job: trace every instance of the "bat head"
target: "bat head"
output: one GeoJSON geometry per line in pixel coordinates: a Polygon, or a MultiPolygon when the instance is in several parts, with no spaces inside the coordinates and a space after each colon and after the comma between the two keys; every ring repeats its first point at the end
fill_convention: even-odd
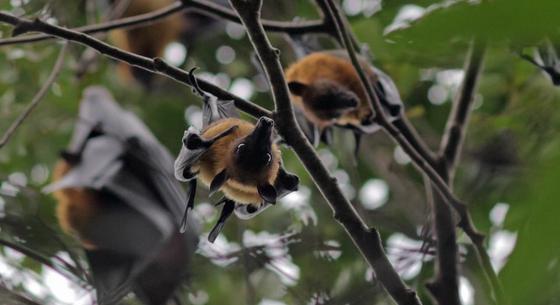
{"type": "Polygon", "coordinates": [[[269,118],[265,117],[261,117],[258,121],[252,133],[241,139],[234,148],[233,155],[234,164],[236,168],[244,172],[249,172],[258,173],[265,172],[276,160],[274,160],[275,156],[272,152],[273,136],[273,130],[274,122],[269,118]]]}
{"type": "Polygon", "coordinates": [[[354,92],[334,81],[327,79],[319,79],[309,84],[305,84],[297,81],[292,81],[288,84],[290,91],[293,95],[301,97],[302,100],[305,107],[313,111],[320,118],[329,120],[338,118],[345,113],[359,106],[359,98],[354,92]]]}

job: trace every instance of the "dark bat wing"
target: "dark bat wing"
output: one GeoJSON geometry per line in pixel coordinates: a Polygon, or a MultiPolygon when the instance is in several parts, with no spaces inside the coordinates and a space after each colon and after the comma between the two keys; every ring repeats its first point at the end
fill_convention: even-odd
{"type": "MultiPolygon", "coordinates": [[[[77,124],[67,154],[76,157],[77,163],[62,179],[44,190],[51,191],[62,188],[85,187],[96,190],[109,197],[106,201],[114,200],[120,203],[119,207],[100,214],[96,217],[86,234],[96,246],[108,252],[89,251],[88,255],[100,297],[108,299],[116,298],[129,291],[131,283],[155,258],[165,244],[178,229],[179,218],[184,207],[186,195],[174,178],[173,171],[173,158],[148,129],[135,115],[120,108],[105,89],[98,87],[90,87],[85,91],[80,110],[80,120],[77,124]],[[107,258],[109,252],[116,256],[113,260],[107,258]],[[119,256],[127,256],[126,260],[120,259],[119,256]]],[[[183,243],[190,245],[191,252],[195,250],[198,233],[194,231],[183,235],[183,243]]]]}
{"type": "Polygon", "coordinates": [[[293,106],[294,111],[294,115],[299,126],[302,131],[307,138],[313,146],[318,147],[320,140],[320,136],[318,128],[306,118],[302,110],[298,106],[293,106]]]}
{"type": "Polygon", "coordinates": [[[193,172],[191,168],[209,148],[200,146],[196,149],[190,149],[184,144],[190,136],[200,136],[200,132],[193,127],[191,127],[185,131],[182,140],[183,146],[182,144],[181,149],[174,163],[174,175],[177,180],[184,182],[188,181],[192,179],[196,178],[197,173],[193,172]]]}

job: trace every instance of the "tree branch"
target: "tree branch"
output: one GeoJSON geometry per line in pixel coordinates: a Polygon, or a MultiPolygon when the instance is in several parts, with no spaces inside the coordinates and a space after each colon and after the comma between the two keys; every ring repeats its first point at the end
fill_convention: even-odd
{"type": "Polygon", "coordinates": [[[384,252],[378,230],[368,228],[351,204],[344,196],[337,182],[323,165],[309,142],[304,136],[296,122],[293,111],[287,86],[279,59],[279,51],[272,47],[259,20],[262,0],[229,0],[239,15],[247,31],[252,44],[261,62],[270,83],[276,108],[273,116],[279,133],[290,147],[294,150],[334,212],[335,218],[339,221],[371,267],[375,270],[377,277],[394,300],[399,304],[421,304],[415,292],[408,288],[400,278],[390,263],[384,252]]]}
{"type": "Polygon", "coordinates": [[[415,165],[429,178],[445,201],[449,204],[456,210],[460,217],[459,225],[471,240],[475,247],[482,268],[489,278],[492,284],[497,301],[502,305],[505,301],[499,282],[491,266],[488,255],[484,248],[484,235],[477,231],[466,205],[457,199],[448,186],[446,182],[432,166],[423,158],[407,140],[397,128],[390,124],[374,91],[359,63],[350,38],[345,28],[340,15],[332,0],[321,0],[329,5],[329,12],[332,16],[340,36],[364,87],[368,98],[374,109],[376,114],[376,120],[384,129],[403,149],[411,158],[415,165]]]}
{"type": "MultiPolygon", "coordinates": [[[[483,65],[485,49],[485,43],[475,39],[472,44],[470,53],[465,65],[465,76],[460,91],[455,100],[446,125],[446,129],[441,142],[439,155],[440,171],[441,175],[445,178],[450,186],[453,184],[454,175],[466,133],[467,124],[475,97],[480,73],[483,65]]],[[[497,303],[500,304],[508,304],[509,302],[504,293],[500,282],[491,264],[490,258],[484,246],[484,239],[476,239],[472,240],[476,255],[491,286],[497,303]]],[[[468,234],[467,230],[463,230],[468,234]]]]}
{"type": "Polygon", "coordinates": [[[13,122],[0,139],[0,149],[6,145],[19,126],[20,126],[31,113],[39,104],[43,99],[52,85],[56,80],[63,66],[66,53],[68,46],[66,42],[60,51],[55,63],[47,79],[43,85],[40,89],[35,95],[30,103],[27,107],[14,122],[13,122]]]}
{"type": "MultiPolygon", "coordinates": [[[[147,13],[93,25],[89,25],[73,28],[73,31],[89,34],[93,34],[110,31],[116,29],[129,29],[148,25],[159,22],[165,18],[177,13],[190,10],[194,10],[206,16],[214,18],[222,18],[233,22],[240,23],[240,21],[232,10],[220,5],[204,0],[183,0],[182,3],[178,1],[166,7],[147,13]]],[[[266,20],[262,22],[267,31],[295,34],[314,33],[325,32],[325,25],[323,20],[319,20],[290,22],[266,20]]],[[[54,37],[44,34],[36,34],[22,37],[10,38],[0,40],[0,46],[30,43],[51,39],[54,37]]]]}
{"type": "MultiPolygon", "coordinates": [[[[152,59],[122,50],[99,40],[89,35],[46,23],[38,19],[31,21],[14,16],[4,12],[0,12],[0,21],[15,26],[14,33],[19,34],[32,31],[44,33],[53,36],[78,43],[92,48],[103,54],[115,59],[154,73],[160,74],[173,79],[181,83],[191,86],[189,75],[186,71],[168,64],[163,60],[159,58],[152,59]]],[[[269,111],[251,102],[241,98],[209,82],[197,78],[198,82],[203,90],[208,91],[220,99],[225,100],[233,100],[236,106],[241,110],[255,117],[266,116],[272,116],[269,111]]]]}

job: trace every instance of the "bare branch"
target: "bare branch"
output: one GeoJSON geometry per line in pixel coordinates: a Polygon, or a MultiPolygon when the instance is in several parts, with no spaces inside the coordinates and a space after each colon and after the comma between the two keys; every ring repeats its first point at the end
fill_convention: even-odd
{"type": "Polygon", "coordinates": [[[421,304],[415,292],[408,288],[400,278],[390,263],[384,252],[379,234],[376,230],[367,226],[350,203],[344,196],[335,178],[331,176],[318,157],[308,140],[304,137],[295,120],[286,82],[284,78],[282,67],[280,63],[278,50],[272,47],[259,20],[262,1],[258,0],[230,0],[234,8],[240,16],[255,50],[262,64],[271,86],[276,109],[274,116],[277,129],[288,145],[294,150],[334,212],[335,217],[344,228],[366,260],[375,271],[379,280],[398,304],[421,304]]]}
{"type": "MultiPolygon", "coordinates": [[[[166,7],[152,12],[107,22],[73,28],[73,31],[89,34],[93,34],[110,31],[116,29],[129,29],[148,25],[159,22],[172,15],[183,11],[193,10],[210,17],[226,19],[230,21],[239,23],[239,20],[232,10],[220,5],[204,0],[183,0],[183,3],[178,1],[166,7]]],[[[325,32],[325,27],[324,21],[320,20],[307,21],[289,22],[267,20],[263,23],[267,30],[273,32],[280,32],[292,34],[314,33],[325,32]]],[[[35,34],[22,37],[10,38],[0,40],[0,46],[30,43],[51,39],[54,37],[44,34],[35,34]]]]}
{"type": "Polygon", "coordinates": [[[0,139],[0,149],[7,144],[11,137],[31,113],[40,103],[43,99],[53,84],[56,80],[63,66],[66,52],[68,47],[68,43],[65,43],[60,51],[57,59],[47,79],[43,85],[40,89],[35,95],[30,103],[20,116],[13,122],[0,139]]]}
{"type": "MultiPolygon", "coordinates": [[[[0,21],[15,26],[14,31],[21,32],[27,32],[31,31],[40,32],[66,40],[73,41],[92,48],[103,54],[115,59],[154,73],[160,74],[173,79],[181,83],[191,86],[189,76],[187,72],[179,68],[168,65],[165,61],[159,58],[152,59],[122,50],[99,40],[89,35],[46,23],[38,19],[31,21],[17,17],[7,13],[0,12],[0,21]]],[[[253,103],[235,95],[211,83],[201,79],[197,79],[202,89],[211,93],[223,100],[233,100],[236,106],[241,110],[256,117],[265,116],[272,116],[269,111],[253,103]]]]}
{"type": "MultiPolygon", "coordinates": [[[[447,122],[445,132],[442,138],[440,150],[440,170],[441,174],[447,181],[450,186],[452,185],[455,171],[465,137],[467,125],[473,103],[475,99],[479,76],[483,66],[485,48],[485,43],[475,39],[472,44],[470,53],[465,65],[465,76],[458,95],[457,96],[447,122]]],[[[471,239],[478,259],[490,283],[497,303],[500,304],[508,304],[509,302],[504,293],[500,282],[491,264],[490,258],[484,246],[484,239],[471,239]]],[[[469,232],[476,230],[473,225],[471,228],[461,226],[470,238],[469,232]]]]}

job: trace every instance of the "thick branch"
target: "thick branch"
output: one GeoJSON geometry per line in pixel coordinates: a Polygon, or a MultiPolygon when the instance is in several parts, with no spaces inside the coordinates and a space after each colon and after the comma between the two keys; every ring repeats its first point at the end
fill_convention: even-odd
{"type": "MultiPolygon", "coordinates": [[[[204,0],[183,0],[183,3],[178,1],[166,7],[152,12],[93,25],[89,25],[73,28],[73,31],[91,34],[106,32],[116,29],[129,29],[137,27],[144,26],[159,22],[172,15],[181,12],[191,10],[197,11],[201,14],[214,18],[222,18],[234,22],[239,23],[240,21],[232,10],[220,5],[204,0]]],[[[325,26],[323,20],[318,20],[294,22],[290,22],[266,20],[263,24],[266,30],[274,32],[280,32],[292,34],[315,33],[324,32],[325,26]]],[[[0,40],[0,46],[29,43],[52,39],[51,36],[43,34],[37,34],[21,37],[0,40]]]]}
{"type": "MultiPolygon", "coordinates": [[[[101,41],[89,35],[46,23],[38,19],[31,21],[13,16],[7,13],[0,12],[0,21],[15,26],[14,33],[20,33],[32,31],[44,33],[53,36],[78,43],[92,48],[103,54],[115,59],[154,73],[160,74],[173,79],[181,83],[191,86],[188,72],[183,70],[169,65],[159,58],[152,59],[122,50],[101,41]]],[[[223,100],[233,100],[238,108],[243,111],[256,117],[265,116],[272,116],[269,111],[253,103],[243,99],[206,81],[201,79],[197,79],[202,89],[209,92],[223,100]]]]}
{"type": "Polygon", "coordinates": [[[390,263],[384,252],[379,234],[375,229],[369,229],[348,200],[344,196],[336,180],[331,176],[318,157],[308,140],[304,137],[295,120],[286,82],[284,78],[282,67],[280,63],[278,50],[272,47],[259,20],[262,1],[256,0],[245,1],[241,0],[230,0],[233,6],[241,18],[243,24],[246,28],[250,39],[268,77],[271,86],[276,109],[274,119],[279,132],[288,145],[292,147],[334,212],[336,218],[344,228],[364,257],[376,273],[378,278],[398,304],[421,304],[415,292],[406,287],[390,263]]]}
{"type": "Polygon", "coordinates": [[[43,85],[40,89],[35,95],[30,103],[27,107],[14,122],[13,122],[0,139],[0,148],[6,145],[19,126],[20,126],[31,113],[39,104],[43,99],[52,85],[56,80],[64,64],[64,60],[68,45],[68,43],[65,43],[61,50],[55,63],[47,79],[43,85]]]}

